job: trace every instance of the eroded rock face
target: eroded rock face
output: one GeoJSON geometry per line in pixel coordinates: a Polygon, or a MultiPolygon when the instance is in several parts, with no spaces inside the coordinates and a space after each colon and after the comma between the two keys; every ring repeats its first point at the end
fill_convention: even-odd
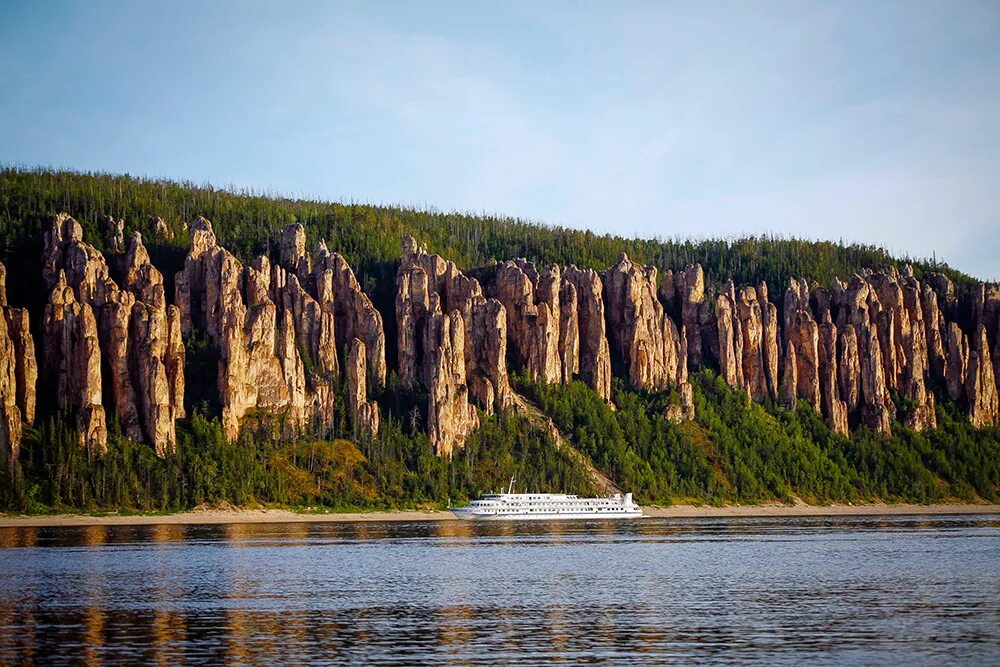
{"type": "Polygon", "coordinates": [[[5,285],[6,269],[0,262],[0,453],[12,460],[17,458],[24,428],[33,424],[35,410],[37,371],[34,344],[30,334],[27,309],[7,306],[5,285]]]}
{"type": "Polygon", "coordinates": [[[560,356],[562,376],[561,381],[566,384],[572,383],[573,378],[579,371],[579,338],[578,299],[575,285],[567,280],[563,280],[559,292],[560,315],[559,326],[559,339],[558,348],[560,356]]]}
{"type": "Polygon", "coordinates": [[[838,333],[836,327],[830,319],[829,311],[826,311],[826,321],[819,325],[819,380],[822,399],[823,412],[831,429],[843,435],[848,433],[847,403],[840,398],[840,388],[837,358],[837,349],[838,333]]]}
{"type": "Polygon", "coordinates": [[[506,311],[498,300],[477,295],[471,300],[471,326],[466,327],[466,359],[467,381],[471,394],[487,413],[505,410],[513,406],[513,392],[509,383],[506,361],[507,348],[506,311]]]}
{"type": "Polygon", "coordinates": [[[768,385],[768,367],[765,361],[764,319],[762,309],[756,291],[753,287],[746,287],[740,291],[737,297],[736,310],[742,336],[742,370],[744,386],[755,401],[762,401],[770,396],[768,385]]]}
{"type": "Polygon", "coordinates": [[[945,377],[946,371],[946,345],[947,341],[944,318],[939,308],[937,294],[929,284],[925,283],[922,288],[921,295],[921,307],[923,312],[930,369],[935,377],[945,377]]]}
{"type": "Polygon", "coordinates": [[[96,319],[90,304],[78,302],[74,291],[67,283],[64,271],[58,269],[53,278],[53,284],[43,320],[43,372],[55,390],[59,408],[74,412],[81,445],[97,455],[107,451],[107,428],[104,408],[102,402],[101,356],[96,319]]]}
{"type": "Polygon", "coordinates": [[[522,259],[504,262],[498,267],[494,288],[495,297],[502,303],[506,311],[509,342],[513,347],[519,365],[527,371],[534,381],[544,383],[557,383],[563,381],[562,360],[559,353],[560,325],[559,291],[561,286],[561,270],[553,265],[537,271],[533,264],[522,259]]]}
{"type": "Polygon", "coordinates": [[[969,406],[969,418],[974,427],[980,428],[997,424],[1000,411],[1000,403],[998,399],[997,386],[987,338],[987,328],[981,323],[976,326],[976,331],[969,344],[968,363],[965,384],[965,389],[969,406]]]}
{"type": "Polygon", "coordinates": [[[705,305],[705,285],[704,272],[700,264],[695,264],[676,274],[674,278],[676,297],[680,303],[680,321],[687,334],[688,364],[690,368],[698,369],[702,366],[704,329],[708,319],[708,310],[705,305]]]}
{"type": "Polygon", "coordinates": [[[717,355],[720,373],[725,382],[735,389],[742,386],[742,354],[737,358],[735,348],[735,341],[738,334],[734,320],[734,305],[731,298],[724,289],[716,298],[715,312],[717,328],[718,351],[717,355]]]}
{"type": "Polygon", "coordinates": [[[795,382],[794,387],[786,387],[781,390],[787,402],[792,395],[805,400],[818,412],[822,412],[819,377],[819,331],[809,306],[809,290],[804,280],[792,280],[785,294],[784,313],[784,329],[786,340],[786,349],[791,346],[793,354],[786,354],[785,365],[795,364],[794,372],[790,369],[785,371],[785,377],[795,382]]]}
{"type": "Polygon", "coordinates": [[[223,427],[230,440],[237,437],[242,419],[251,408],[267,414],[284,414],[289,428],[300,431],[309,419],[304,366],[298,351],[294,322],[294,309],[278,309],[270,294],[272,268],[266,258],[259,258],[253,266],[244,268],[236,258],[218,245],[210,221],[199,217],[190,226],[191,248],[185,261],[185,268],[174,278],[181,323],[188,333],[195,327],[204,329],[218,344],[220,356],[218,383],[222,408],[223,427]]]}
{"type": "Polygon", "coordinates": [[[594,270],[579,270],[574,266],[564,270],[563,278],[575,288],[577,307],[577,322],[579,337],[579,372],[581,380],[593,389],[607,402],[611,402],[611,365],[609,345],[606,334],[605,311],[603,296],[603,284],[599,275],[594,270]]]}
{"type": "Polygon", "coordinates": [[[848,404],[852,402],[852,385],[860,386],[858,409],[860,423],[876,431],[890,433],[894,410],[885,380],[885,366],[883,362],[878,328],[872,314],[879,312],[878,297],[862,276],[854,275],[847,285],[841,284],[835,285],[834,300],[838,307],[837,328],[843,330],[849,325],[853,332],[847,340],[843,361],[854,369],[855,361],[853,345],[856,341],[857,361],[860,382],[856,383],[841,376],[841,385],[848,404]]]}
{"type": "Polygon", "coordinates": [[[934,396],[926,389],[926,378],[929,373],[929,360],[930,354],[927,336],[928,328],[925,322],[920,284],[912,275],[912,270],[907,266],[907,273],[902,276],[900,288],[902,299],[900,320],[905,324],[901,329],[901,346],[900,355],[903,361],[899,389],[901,394],[913,401],[915,408],[906,417],[907,425],[917,431],[936,427],[936,410],[934,396]]]}
{"type": "Polygon", "coordinates": [[[158,216],[153,216],[149,222],[150,229],[156,238],[171,240],[174,238],[174,232],[164,220],[158,216]]]}
{"type": "Polygon", "coordinates": [[[839,335],[840,339],[839,343],[840,355],[838,367],[838,376],[839,394],[844,401],[849,414],[855,414],[858,409],[861,398],[861,371],[859,353],[859,345],[856,330],[852,324],[845,324],[839,335]]]}
{"type": "Polygon", "coordinates": [[[764,373],[768,394],[773,399],[778,399],[779,387],[780,346],[778,342],[780,329],[777,310],[776,306],[769,300],[768,288],[766,282],[761,282],[757,291],[759,303],[761,307],[762,347],[762,359],[764,366],[764,373]]]}
{"type": "Polygon", "coordinates": [[[366,362],[369,384],[378,391],[385,385],[386,373],[385,338],[382,316],[362,289],[346,260],[338,253],[329,254],[322,244],[315,258],[315,271],[318,278],[320,272],[330,271],[333,291],[332,301],[334,306],[336,338],[338,348],[345,349],[356,337],[364,343],[367,357],[366,362]]]}
{"type": "Polygon", "coordinates": [[[634,265],[623,253],[618,263],[604,274],[605,299],[611,344],[624,363],[630,382],[638,388],[653,391],[663,390],[669,386],[686,382],[686,364],[680,364],[681,341],[678,330],[672,319],[668,317],[658,299],[657,274],[656,268],[634,265]]]}
{"type": "Polygon", "coordinates": [[[367,387],[366,352],[364,344],[360,339],[355,338],[352,342],[348,357],[346,374],[347,384],[348,403],[353,426],[357,435],[365,437],[373,437],[378,434],[379,424],[379,412],[377,402],[367,400],[367,387]]]}
{"type": "Polygon", "coordinates": [[[267,260],[262,256],[253,264],[258,274],[265,276],[270,275],[269,289],[252,299],[255,303],[269,297],[292,322],[296,340],[307,356],[312,369],[313,381],[329,382],[339,374],[336,339],[332,281],[332,273],[329,269],[316,275],[316,298],[304,288],[295,274],[289,272],[282,266],[266,266],[267,260]]]}
{"type": "Polygon", "coordinates": [[[946,385],[948,394],[952,401],[958,401],[964,394],[964,387],[969,359],[969,348],[967,338],[957,323],[949,322],[947,326],[948,334],[948,354],[946,370],[946,385]]]}
{"type": "Polygon", "coordinates": [[[463,447],[467,438],[479,425],[479,419],[474,407],[469,401],[469,392],[466,383],[464,351],[465,347],[464,321],[459,310],[454,310],[448,314],[442,313],[440,296],[434,292],[430,297],[424,341],[430,371],[429,376],[428,426],[430,442],[439,456],[451,457],[454,451],[463,447]]]}
{"type": "MultiPolygon", "coordinates": [[[[420,382],[429,389],[435,384],[434,374],[447,367],[436,362],[432,350],[425,347],[428,329],[431,324],[431,297],[436,295],[442,308],[451,313],[458,312],[462,320],[464,334],[462,352],[465,365],[465,380],[467,392],[478,405],[488,413],[505,410],[514,404],[507,371],[508,318],[506,310],[498,299],[485,297],[478,281],[461,273],[453,263],[419,248],[412,237],[404,237],[400,265],[397,275],[396,315],[398,356],[401,380],[409,384],[420,382]]],[[[436,415],[442,412],[428,410],[436,415]]],[[[432,431],[437,427],[428,424],[432,431]]]]}
{"type": "Polygon", "coordinates": [[[279,263],[292,272],[301,280],[305,280],[312,272],[310,259],[306,249],[307,238],[305,228],[300,224],[288,224],[281,232],[279,243],[279,263]]]}
{"type": "Polygon", "coordinates": [[[106,247],[114,254],[120,254],[125,252],[125,246],[124,229],[125,225],[124,220],[120,219],[116,220],[111,216],[104,216],[101,222],[101,230],[106,247]]]}
{"type": "MultiPolygon", "coordinates": [[[[908,400],[902,417],[915,430],[935,427],[935,402],[927,380],[942,381],[950,397],[969,409],[970,420],[979,427],[997,422],[997,369],[1000,359],[1000,290],[987,284],[960,299],[946,277],[931,274],[922,285],[911,269],[871,271],[812,290],[801,280],[793,280],[784,296],[782,322],[764,284],[739,288],[730,281],[706,303],[705,274],[697,264],[677,273],[634,264],[625,256],[603,274],[558,266],[538,267],[522,259],[501,263],[488,297],[478,282],[441,257],[428,254],[407,237],[397,278],[396,313],[400,378],[428,388],[428,428],[438,453],[450,456],[479,424],[473,402],[489,413],[514,403],[507,370],[508,354],[537,381],[567,383],[577,376],[610,403],[612,349],[633,386],[654,392],[676,387],[681,399],[665,413],[673,421],[693,418],[693,390],[687,379],[688,365],[717,364],[725,381],[758,401],[776,397],[788,406],[805,399],[840,434],[857,424],[887,433],[896,414],[889,390],[908,400]]],[[[176,306],[167,306],[162,279],[136,232],[125,247],[120,221],[106,220],[107,245],[114,250],[115,281],[102,254],[84,242],[81,226],[66,215],[57,217],[46,232],[43,276],[52,292],[44,323],[44,375],[66,392],[62,401],[78,418],[83,439],[98,452],[106,439],[103,408],[111,409],[125,434],[151,443],[162,456],[174,451],[174,421],[183,414],[183,333],[203,328],[220,346],[219,380],[226,431],[233,438],[245,413],[286,415],[295,429],[309,422],[332,425],[334,379],[346,362],[352,417],[360,433],[377,433],[379,408],[366,398],[368,386],[381,387],[387,374],[382,319],[342,256],[330,253],[322,242],[312,261],[307,253],[305,228],[292,224],[280,232],[278,266],[261,257],[246,268],[217,244],[210,222],[201,218],[190,224],[191,249],[176,282],[176,306]]],[[[35,406],[26,312],[6,307],[0,266],[0,305],[5,309],[0,344],[0,405],[7,442],[21,429],[12,414],[29,423],[35,406]]]]}
{"type": "MultiPolygon", "coordinates": [[[[98,436],[107,430],[87,403],[73,403],[87,395],[100,395],[100,368],[102,359],[108,370],[107,377],[116,417],[123,433],[132,440],[149,442],[161,456],[175,451],[175,420],[183,415],[183,347],[178,337],[171,341],[171,321],[164,295],[162,274],[152,266],[139,232],[134,233],[121,261],[122,287],[111,278],[109,268],[102,254],[84,241],[81,226],[69,216],[61,215],[53,219],[45,235],[43,276],[57,299],[47,320],[59,321],[59,310],[70,327],[87,326],[87,315],[74,313],[76,303],[88,307],[96,321],[99,345],[96,378],[90,373],[66,373],[67,362],[58,360],[58,355],[71,353],[64,345],[46,347],[52,354],[45,357],[59,375],[69,376],[55,379],[56,386],[70,386],[79,382],[96,382],[97,389],[73,387],[67,408],[95,414],[86,428],[98,436]],[[71,302],[61,292],[60,281],[74,294],[71,302]]],[[[61,330],[53,323],[52,336],[81,336],[81,331],[61,330]]]]}

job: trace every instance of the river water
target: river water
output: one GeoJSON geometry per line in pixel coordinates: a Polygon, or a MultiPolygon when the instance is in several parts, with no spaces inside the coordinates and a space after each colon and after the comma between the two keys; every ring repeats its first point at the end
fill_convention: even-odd
{"type": "Polygon", "coordinates": [[[570,663],[647,664],[661,662],[880,664],[1000,664],[1000,516],[962,517],[906,517],[650,519],[628,522],[489,523],[437,522],[39,528],[0,528],[0,662],[257,663],[570,663]]]}

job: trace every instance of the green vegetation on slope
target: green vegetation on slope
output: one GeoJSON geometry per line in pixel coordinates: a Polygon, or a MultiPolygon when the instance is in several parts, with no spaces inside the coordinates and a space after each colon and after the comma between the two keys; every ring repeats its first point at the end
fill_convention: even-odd
{"type": "Polygon", "coordinates": [[[672,503],[680,501],[757,503],[767,501],[791,501],[795,496],[815,503],[885,501],[935,502],[950,499],[997,501],[1000,497],[1000,428],[977,430],[950,408],[938,408],[939,429],[918,434],[895,422],[891,438],[860,430],[847,439],[833,432],[816,412],[803,402],[796,411],[752,402],[745,393],[734,391],[712,372],[702,371],[693,376],[697,420],[675,425],[662,416],[670,397],[634,391],[616,378],[613,389],[614,411],[580,381],[569,386],[532,384],[519,377],[518,384],[619,485],[635,492],[643,502],[672,503]]]}
{"type": "Polygon", "coordinates": [[[360,508],[401,508],[443,504],[449,499],[462,501],[501,486],[513,475],[521,488],[589,494],[593,492],[585,471],[555,448],[545,431],[514,414],[483,418],[483,425],[451,462],[435,456],[425,434],[410,435],[395,420],[385,424],[377,441],[354,441],[345,434],[325,441],[308,437],[282,438],[275,423],[244,430],[236,442],[227,442],[218,419],[208,420],[199,413],[178,429],[177,456],[159,460],[149,446],[132,442],[118,433],[111,433],[107,455],[89,460],[63,415],[54,415],[30,431],[22,446],[22,454],[12,470],[0,470],[9,483],[0,484],[0,510],[34,513],[78,509],[93,511],[115,509],[150,511],[180,510],[224,501],[239,505],[264,504],[337,509],[360,508]]]}

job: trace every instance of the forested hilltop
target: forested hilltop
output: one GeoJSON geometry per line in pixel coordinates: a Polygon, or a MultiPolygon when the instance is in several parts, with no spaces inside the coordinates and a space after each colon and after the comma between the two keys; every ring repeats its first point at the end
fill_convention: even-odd
{"type": "Polygon", "coordinates": [[[123,176],[6,169],[0,172],[0,307],[0,401],[5,469],[0,501],[6,510],[107,509],[168,510],[222,501],[336,508],[435,505],[498,487],[513,474],[531,489],[591,493],[615,486],[635,492],[640,502],[889,501],[997,500],[1000,487],[997,368],[1000,364],[1000,290],[939,264],[891,257],[877,247],[762,237],[723,241],[625,239],[501,218],[289,199],[123,176]]]}

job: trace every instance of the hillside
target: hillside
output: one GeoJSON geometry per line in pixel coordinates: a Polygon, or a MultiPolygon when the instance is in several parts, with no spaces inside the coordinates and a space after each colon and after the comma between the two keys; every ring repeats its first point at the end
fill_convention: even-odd
{"type": "Polygon", "coordinates": [[[641,502],[757,502],[801,497],[814,501],[998,499],[1000,463],[996,364],[1000,361],[1000,291],[944,266],[890,257],[879,248],[761,237],[729,241],[654,241],[617,238],[505,219],[287,199],[117,176],[8,169],[0,172],[0,258],[6,269],[0,372],[7,473],[0,495],[4,508],[37,511],[50,507],[184,508],[207,502],[376,507],[439,503],[499,486],[512,475],[531,488],[589,492],[610,482],[635,492],[641,502]]]}

